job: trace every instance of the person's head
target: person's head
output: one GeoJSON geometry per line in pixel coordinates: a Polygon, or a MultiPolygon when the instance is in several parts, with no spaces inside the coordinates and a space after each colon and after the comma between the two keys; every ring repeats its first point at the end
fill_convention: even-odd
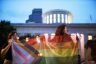
{"type": "Polygon", "coordinates": [[[8,36],[8,39],[13,39],[11,38],[16,39],[17,37],[17,33],[13,31],[14,32],[10,32],[8,36]]]}
{"type": "Polygon", "coordinates": [[[56,30],[55,35],[64,35],[65,33],[69,33],[68,32],[67,28],[65,24],[61,24],[63,25],[58,26],[56,30]]]}

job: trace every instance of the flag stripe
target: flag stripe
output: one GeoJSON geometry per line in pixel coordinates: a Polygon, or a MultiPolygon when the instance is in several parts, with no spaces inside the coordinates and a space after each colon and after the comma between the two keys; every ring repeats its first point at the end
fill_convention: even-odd
{"type": "Polygon", "coordinates": [[[20,50],[16,47],[15,42],[13,45],[14,51],[18,53],[23,59],[24,57],[24,63],[22,64],[26,64],[28,62],[25,62],[29,60],[20,50]]]}

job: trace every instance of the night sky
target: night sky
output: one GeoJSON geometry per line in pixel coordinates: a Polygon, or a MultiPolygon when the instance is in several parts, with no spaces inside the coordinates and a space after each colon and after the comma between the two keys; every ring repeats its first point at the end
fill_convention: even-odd
{"type": "Polygon", "coordinates": [[[0,20],[8,20],[12,22],[10,23],[25,23],[25,22],[28,18],[29,15],[32,14],[32,10],[35,8],[42,8],[43,12],[44,13],[51,10],[57,9],[61,9],[70,11],[73,15],[73,23],[96,23],[96,0],[0,0],[0,20]]]}

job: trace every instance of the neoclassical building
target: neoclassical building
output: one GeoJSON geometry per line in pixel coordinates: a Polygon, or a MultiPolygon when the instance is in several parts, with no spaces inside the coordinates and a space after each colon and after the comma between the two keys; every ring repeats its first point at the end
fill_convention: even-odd
{"type": "MultiPolygon", "coordinates": [[[[23,35],[28,33],[32,35],[36,33],[43,34],[48,33],[46,34],[51,34],[55,33],[57,26],[61,25],[63,23],[55,24],[48,24],[34,23],[15,23],[11,24],[15,27],[16,27],[17,31],[20,35],[23,35]]],[[[76,24],[70,23],[72,24],[67,24],[68,29],[70,34],[78,34],[76,33],[81,34],[85,35],[84,36],[84,40],[86,41],[87,40],[89,35],[93,36],[96,35],[96,24],[84,23],[86,24],[78,24],[74,23],[76,24]]]]}

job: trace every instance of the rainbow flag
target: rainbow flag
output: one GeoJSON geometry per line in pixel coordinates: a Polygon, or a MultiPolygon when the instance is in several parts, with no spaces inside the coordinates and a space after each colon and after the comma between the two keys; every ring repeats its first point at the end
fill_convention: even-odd
{"type": "MultiPolygon", "coordinates": [[[[63,42],[65,43],[61,42],[63,43],[59,42],[61,43],[57,42],[59,43],[54,42],[50,42],[51,36],[49,35],[50,36],[45,37],[47,36],[41,36],[37,38],[37,43],[36,43],[32,46],[36,47],[37,50],[42,54],[43,58],[41,62],[39,63],[42,64],[78,64],[78,43],[76,43],[78,42],[74,43],[74,47],[71,43],[72,42],[63,42]]],[[[29,44],[30,42],[30,40],[32,44],[33,40],[32,41],[30,39],[29,44]]]]}
{"type": "MultiPolygon", "coordinates": [[[[54,49],[53,43],[45,42],[46,43],[42,46],[40,47],[42,47],[39,51],[41,52],[39,53],[43,53],[41,54],[45,57],[44,58],[41,63],[42,64],[78,64],[78,49],[76,48],[77,44],[76,44],[74,48],[58,47],[55,47],[54,49]]],[[[70,46],[70,44],[66,44],[65,47],[66,45],[70,46]]]]}

